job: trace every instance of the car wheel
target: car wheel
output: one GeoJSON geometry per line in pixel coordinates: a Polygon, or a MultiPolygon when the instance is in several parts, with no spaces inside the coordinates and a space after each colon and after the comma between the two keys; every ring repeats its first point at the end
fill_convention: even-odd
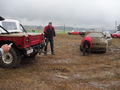
{"type": "Polygon", "coordinates": [[[2,67],[9,68],[18,67],[20,65],[21,59],[19,52],[17,52],[17,50],[13,48],[11,48],[9,52],[4,54],[0,60],[0,64],[2,67]]]}

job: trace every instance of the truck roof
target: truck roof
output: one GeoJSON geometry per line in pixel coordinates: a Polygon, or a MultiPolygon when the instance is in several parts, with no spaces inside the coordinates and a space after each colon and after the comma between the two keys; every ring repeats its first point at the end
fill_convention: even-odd
{"type": "Polygon", "coordinates": [[[19,23],[19,21],[18,20],[10,19],[6,19],[1,21],[0,22],[8,21],[6,22],[14,22],[19,23]]]}
{"type": "MultiPolygon", "coordinates": [[[[20,27],[20,22],[18,20],[10,19],[5,19],[0,21],[0,26],[2,26],[4,28],[9,32],[14,32],[12,33],[17,32],[22,32],[22,31],[20,27]],[[4,23],[4,24],[3,25],[3,23],[4,23]]],[[[6,31],[4,31],[4,30],[0,28],[0,35],[2,33],[6,33],[6,31]]]]}

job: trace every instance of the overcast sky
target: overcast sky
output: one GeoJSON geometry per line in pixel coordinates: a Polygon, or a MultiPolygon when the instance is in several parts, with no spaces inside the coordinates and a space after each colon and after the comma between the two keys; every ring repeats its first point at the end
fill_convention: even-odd
{"type": "Polygon", "coordinates": [[[84,27],[107,27],[114,28],[115,19],[116,20],[117,20],[119,25],[120,15],[120,0],[0,0],[0,15],[8,18],[12,18],[20,20],[23,24],[30,25],[45,25],[50,21],[52,21],[54,25],[63,25],[65,24],[69,26],[84,27]]]}

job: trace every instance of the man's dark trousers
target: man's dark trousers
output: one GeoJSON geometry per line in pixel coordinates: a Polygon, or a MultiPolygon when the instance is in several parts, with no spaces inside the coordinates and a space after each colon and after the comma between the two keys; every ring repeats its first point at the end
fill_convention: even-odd
{"type": "Polygon", "coordinates": [[[45,41],[46,43],[44,51],[45,51],[45,54],[47,54],[47,47],[49,42],[50,42],[51,52],[51,54],[54,54],[54,42],[53,38],[46,38],[45,41]]]}

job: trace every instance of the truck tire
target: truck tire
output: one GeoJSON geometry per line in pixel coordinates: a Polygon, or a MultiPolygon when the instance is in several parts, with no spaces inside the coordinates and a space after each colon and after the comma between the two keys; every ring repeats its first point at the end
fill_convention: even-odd
{"type": "Polygon", "coordinates": [[[11,48],[10,51],[2,56],[2,59],[0,59],[0,65],[5,68],[11,68],[18,67],[20,65],[21,59],[19,52],[17,52],[17,50],[13,48],[11,48]]]}

